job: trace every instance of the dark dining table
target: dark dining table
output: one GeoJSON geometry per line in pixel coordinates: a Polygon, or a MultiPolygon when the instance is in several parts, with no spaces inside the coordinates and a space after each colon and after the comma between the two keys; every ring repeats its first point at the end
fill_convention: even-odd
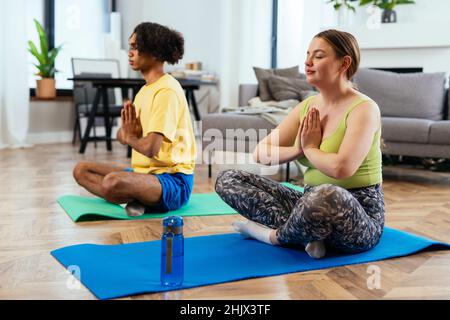
{"type": "MultiPolygon", "coordinates": [[[[79,153],[84,153],[88,142],[95,140],[105,140],[108,152],[112,150],[112,140],[111,135],[112,127],[110,119],[108,89],[115,88],[120,88],[122,92],[123,98],[133,100],[140,88],[145,84],[145,80],[141,78],[104,78],[80,76],[67,79],[78,82],[89,82],[97,90],[89,113],[87,125],[82,137],[79,153]],[[105,137],[90,138],[90,133],[93,126],[100,103],[103,105],[103,113],[106,133],[105,137]],[[130,89],[132,92],[132,97],[128,96],[130,89]]],[[[176,78],[184,89],[186,98],[196,121],[200,121],[201,118],[194,92],[199,89],[201,85],[217,85],[216,81],[203,81],[199,79],[180,78],[176,78]]]]}

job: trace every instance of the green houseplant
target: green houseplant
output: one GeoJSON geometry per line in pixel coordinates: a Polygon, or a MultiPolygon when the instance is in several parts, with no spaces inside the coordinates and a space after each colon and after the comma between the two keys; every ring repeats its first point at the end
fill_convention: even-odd
{"type": "Polygon", "coordinates": [[[416,3],[412,0],[360,0],[359,5],[362,6],[369,4],[371,4],[374,6],[378,7],[383,10],[382,17],[382,22],[385,23],[395,23],[397,20],[396,13],[394,9],[397,5],[408,4],[414,4],[416,3]]]}
{"type": "Polygon", "coordinates": [[[350,19],[351,19],[351,12],[355,13],[356,12],[355,5],[351,3],[358,1],[359,0],[326,0],[327,5],[328,4],[332,4],[334,9],[335,9],[337,20],[339,27],[343,27],[348,24],[350,19]]]}
{"type": "Polygon", "coordinates": [[[328,4],[332,3],[335,10],[340,10],[341,8],[345,8],[349,10],[354,12],[356,11],[354,5],[351,4],[351,2],[354,2],[358,0],[328,0],[327,2],[328,4]]]}
{"type": "Polygon", "coordinates": [[[35,65],[38,70],[36,74],[42,78],[38,80],[37,79],[36,96],[40,98],[54,98],[56,95],[56,89],[54,76],[57,71],[54,66],[56,57],[60,51],[62,46],[57,47],[49,50],[48,45],[48,38],[41,24],[34,18],[34,22],[39,36],[40,48],[40,52],[37,47],[32,41],[28,41],[29,47],[29,52],[36,58],[37,62],[35,65]]]}

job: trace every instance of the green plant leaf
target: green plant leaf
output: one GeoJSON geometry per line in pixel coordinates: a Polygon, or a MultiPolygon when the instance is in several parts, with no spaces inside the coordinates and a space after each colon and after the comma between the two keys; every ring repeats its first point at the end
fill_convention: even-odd
{"type": "Polygon", "coordinates": [[[34,64],[38,71],[37,75],[38,75],[44,78],[53,78],[56,71],[54,64],[55,64],[55,60],[61,49],[62,45],[59,46],[50,50],[49,51],[48,44],[48,39],[44,29],[40,23],[35,19],[34,20],[35,24],[38,34],[40,42],[40,46],[41,52],[39,52],[36,46],[32,41],[28,41],[29,47],[28,51],[38,60],[38,64],[34,64]]]}
{"type": "Polygon", "coordinates": [[[38,32],[39,37],[40,41],[41,51],[42,56],[45,58],[46,64],[48,60],[48,40],[45,31],[40,23],[35,19],[34,18],[35,25],[38,32]]]}
{"type": "Polygon", "coordinates": [[[369,4],[369,3],[373,3],[375,1],[371,0],[360,0],[359,5],[359,6],[363,6],[369,4]]]}
{"type": "Polygon", "coordinates": [[[49,56],[49,61],[48,61],[50,65],[53,65],[58,54],[62,47],[62,44],[61,46],[54,48],[51,50],[50,49],[49,56]]]}
{"type": "Polygon", "coordinates": [[[56,70],[54,66],[50,66],[46,71],[47,76],[46,77],[50,78],[54,78],[54,77],[56,70]]]}
{"type": "Polygon", "coordinates": [[[55,68],[55,67],[51,65],[47,65],[47,67],[46,65],[43,71],[44,77],[49,78],[54,78],[55,68]]]}
{"type": "Polygon", "coordinates": [[[349,2],[354,2],[359,0],[329,0],[325,3],[329,4],[333,3],[333,8],[337,11],[344,7],[349,10],[355,12],[356,12],[356,10],[354,6],[349,2]]]}
{"type": "Polygon", "coordinates": [[[414,4],[416,3],[412,0],[360,0],[359,5],[359,6],[363,6],[369,4],[371,4],[378,7],[382,9],[390,9],[392,10],[396,5],[405,4],[414,4]]]}
{"type": "Polygon", "coordinates": [[[40,65],[34,64],[38,70],[39,72],[35,74],[42,77],[45,77],[46,71],[42,65],[40,65]]]}
{"type": "Polygon", "coordinates": [[[45,64],[45,60],[42,56],[37,50],[36,46],[35,45],[32,41],[28,41],[29,47],[29,51],[38,61],[41,65],[45,64]]]}

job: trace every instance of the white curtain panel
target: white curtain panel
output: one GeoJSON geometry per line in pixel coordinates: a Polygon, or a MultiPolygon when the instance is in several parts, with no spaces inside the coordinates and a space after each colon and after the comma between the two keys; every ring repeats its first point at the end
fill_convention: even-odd
{"type": "Polygon", "coordinates": [[[238,90],[239,84],[246,83],[257,83],[252,66],[266,68],[270,68],[271,62],[271,41],[272,19],[272,0],[221,0],[220,33],[220,93],[221,91],[220,103],[221,107],[236,107],[238,103],[238,90]]]}
{"type": "Polygon", "coordinates": [[[306,53],[310,42],[314,36],[322,30],[336,27],[335,11],[332,5],[323,0],[319,1],[315,0],[285,0],[279,1],[278,24],[278,59],[277,64],[279,68],[290,67],[296,65],[300,66],[299,70],[304,73],[304,64],[306,57],[306,53]]]}
{"type": "Polygon", "coordinates": [[[14,1],[0,1],[0,148],[10,147],[14,148],[27,146],[26,142],[29,120],[29,98],[27,53],[27,41],[26,0],[16,0],[14,1]]]}

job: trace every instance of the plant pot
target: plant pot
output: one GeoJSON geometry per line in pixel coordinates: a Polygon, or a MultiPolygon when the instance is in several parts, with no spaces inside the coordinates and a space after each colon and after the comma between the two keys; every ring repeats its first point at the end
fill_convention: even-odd
{"type": "Polygon", "coordinates": [[[382,23],[396,23],[397,20],[396,11],[391,9],[384,9],[382,13],[382,23]]]}
{"type": "Polygon", "coordinates": [[[42,78],[44,79],[37,80],[36,95],[36,97],[43,99],[51,99],[56,97],[56,93],[55,80],[54,78],[42,78]]]}

